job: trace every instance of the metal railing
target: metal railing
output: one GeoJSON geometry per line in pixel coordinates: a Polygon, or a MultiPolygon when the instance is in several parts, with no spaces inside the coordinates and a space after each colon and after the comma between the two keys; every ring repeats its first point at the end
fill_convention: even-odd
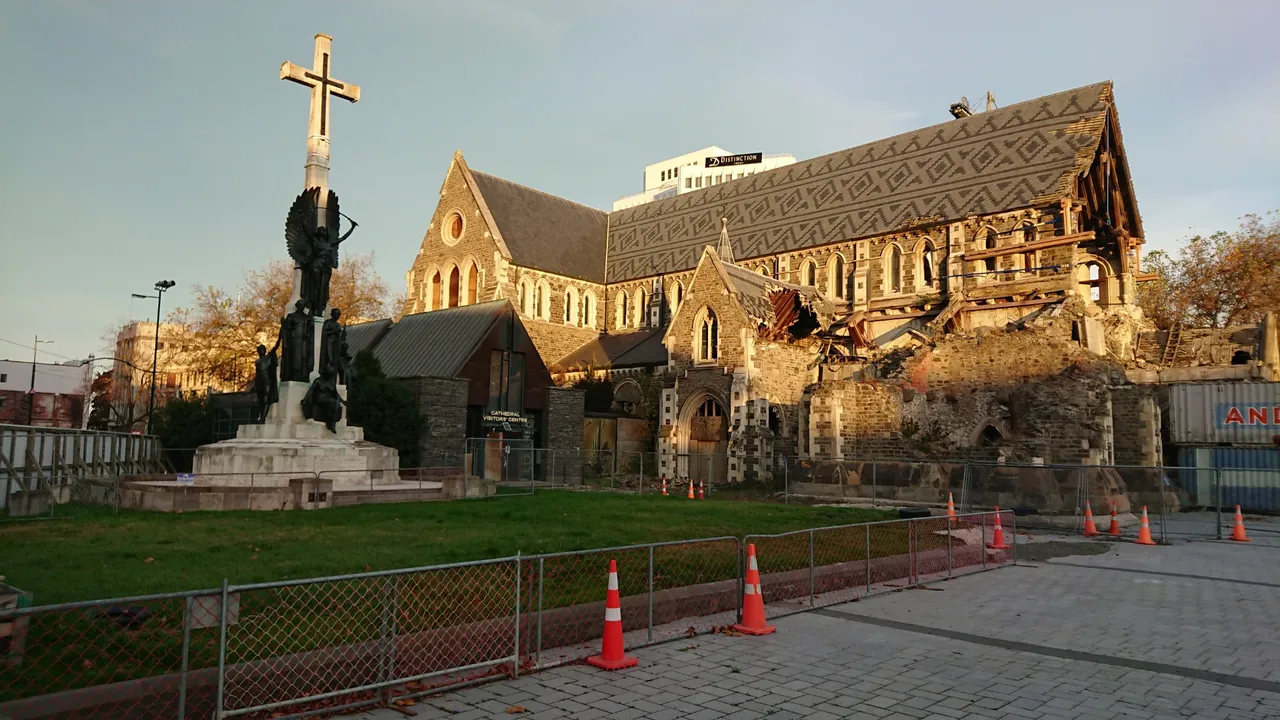
{"type": "MultiPolygon", "coordinates": [[[[0,713],[16,717],[215,718],[250,716],[297,717],[318,710],[349,710],[422,695],[491,677],[509,676],[574,661],[599,652],[609,560],[617,561],[626,646],[637,647],[715,630],[740,618],[745,561],[743,543],[733,536],[495,559],[312,579],[238,585],[224,582],[221,588],[0,611],[0,623],[20,630],[22,651],[0,657],[0,713]]],[[[1014,562],[1013,550],[985,550],[993,515],[972,514],[952,519],[928,518],[813,529],[775,535],[754,535],[768,611],[775,615],[1014,562]]],[[[1015,541],[1013,518],[1006,513],[1006,540],[1015,541]]]]}

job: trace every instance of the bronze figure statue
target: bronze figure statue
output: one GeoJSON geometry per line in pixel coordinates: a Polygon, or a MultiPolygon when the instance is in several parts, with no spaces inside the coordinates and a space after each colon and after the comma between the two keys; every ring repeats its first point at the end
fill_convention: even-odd
{"type": "Polygon", "coordinates": [[[268,352],[265,345],[260,344],[256,347],[258,356],[254,363],[255,374],[253,384],[256,400],[254,415],[254,421],[259,424],[265,421],[269,407],[277,402],[279,398],[277,377],[278,361],[277,352],[281,345],[279,337],[274,347],[268,352]]]}
{"type": "Polygon", "coordinates": [[[314,380],[302,402],[302,408],[304,417],[324,423],[326,428],[332,433],[336,433],[336,423],[342,420],[343,412],[343,406],[347,404],[340,395],[337,388],[336,373],[332,370],[327,370],[314,380]]]}
{"type": "Polygon", "coordinates": [[[328,319],[324,321],[321,330],[320,357],[319,370],[322,375],[327,371],[332,370],[341,382],[342,372],[342,348],[345,335],[345,328],[339,323],[340,309],[333,308],[328,319]]]}
{"type": "Polygon", "coordinates": [[[284,317],[281,322],[278,345],[282,345],[281,369],[280,376],[282,381],[308,382],[314,365],[314,322],[307,312],[307,300],[300,298],[295,304],[295,310],[284,317]]]}
{"type": "Polygon", "coordinates": [[[328,190],[324,222],[320,225],[319,210],[320,187],[311,187],[296,198],[288,213],[285,231],[287,247],[290,255],[302,272],[300,296],[305,300],[313,315],[320,315],[328,304],[331,273],[339,264],[339,245],[351,235],[358,223],[351,221],[351,227],[345,235],[340,235],[340,214],[338,197],[332,190],[328,190]]]}

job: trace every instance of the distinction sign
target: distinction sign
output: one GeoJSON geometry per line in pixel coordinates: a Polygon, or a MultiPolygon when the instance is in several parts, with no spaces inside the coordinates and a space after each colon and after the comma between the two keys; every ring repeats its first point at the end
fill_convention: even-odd
{"type": "Polygon", "coordinates": [[[758,164],[762,162],[762,152],[712,157],[706,157],[705,164],[705,168],[711,168],[752,164],[758,164]]]}

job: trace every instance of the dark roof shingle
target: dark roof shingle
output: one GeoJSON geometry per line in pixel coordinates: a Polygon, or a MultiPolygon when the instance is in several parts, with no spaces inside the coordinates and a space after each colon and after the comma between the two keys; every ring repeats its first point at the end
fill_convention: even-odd
{"type": "Polygon", "coordinates": [[[640,330],[623,333],[604,334],[586,343],[555,363],[553,370],[560,371],[589,368],[598,369],[658,365],[667,363],[667,350],[662,342],[663,330],[640,330]]]}
{"type": "Polygon", "coordinates": [[[603,211],[583,205],[488,174],[471,170],[472,175],[515,264],[556,274],[600,283],[604,283],[607,227],[607,214],[603,211]]]}
{"type": "Polygon", "coordinates": [[[512,309],[508,300],[500,300],[491,302],[433,311],[404,316],[389,329],[372,349],[387,377],[400,378],[433,377],[455,378],[498,319],[503,317],[512,309]]]}
{"type": "Polygon", "coordinates": [[[609,214],[608,282],[619,282],[695,268],[704,246],[715,243],[722,215],[728,219],[738,260],[892,232],[919,223],[934,223],[1025,207],[1065,196],[1075,175],[1086,170],[1100,141],[1104,118],[1112,103],[1112,83],[1104,82],[981,113],[673,197],[609,214]]]}

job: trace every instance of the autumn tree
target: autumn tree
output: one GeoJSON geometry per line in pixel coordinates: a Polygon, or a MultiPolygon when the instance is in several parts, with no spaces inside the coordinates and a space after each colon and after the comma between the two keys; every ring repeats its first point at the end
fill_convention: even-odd
{"type": "MultiPolygon", "coordinates": [[[[248,271],[241,287],[232,291],[210,286],[196,289],[193,305],[174,311],[169,320],[184,327],[184,344],[193,361],[220,381],[246,387],[252,382],[252,363],[256,356],[256,345],[263,344],[270,348],[275,344],[281,317],[286,314],[293,284],[293,266],[289,261],[276,260],[257,270],[248,271]]],[[[340,267],[333,271],[330,287],[330,305],[341,310],[344,324],[357,323],[389,316],[389,290],[375,270],[373,253],[343,256],[340,267]]]]}
{"type": "Polygon", "coordinates": [[[1207,237],[1193,236],[1173,254],[1155,250],[1143,258],[1143,270],[1156,274],[1156,278],[1139,284],[1139,303],[1145,313],[1158,327],[1167,328],[1178,323],[1190,326],[1218,328],[1259,322],[1267,311],[1280,311],[1280,211],[1272,211],[1265,216],[1247,215],[1235,232],[1219,231],[1207,237]]]}

